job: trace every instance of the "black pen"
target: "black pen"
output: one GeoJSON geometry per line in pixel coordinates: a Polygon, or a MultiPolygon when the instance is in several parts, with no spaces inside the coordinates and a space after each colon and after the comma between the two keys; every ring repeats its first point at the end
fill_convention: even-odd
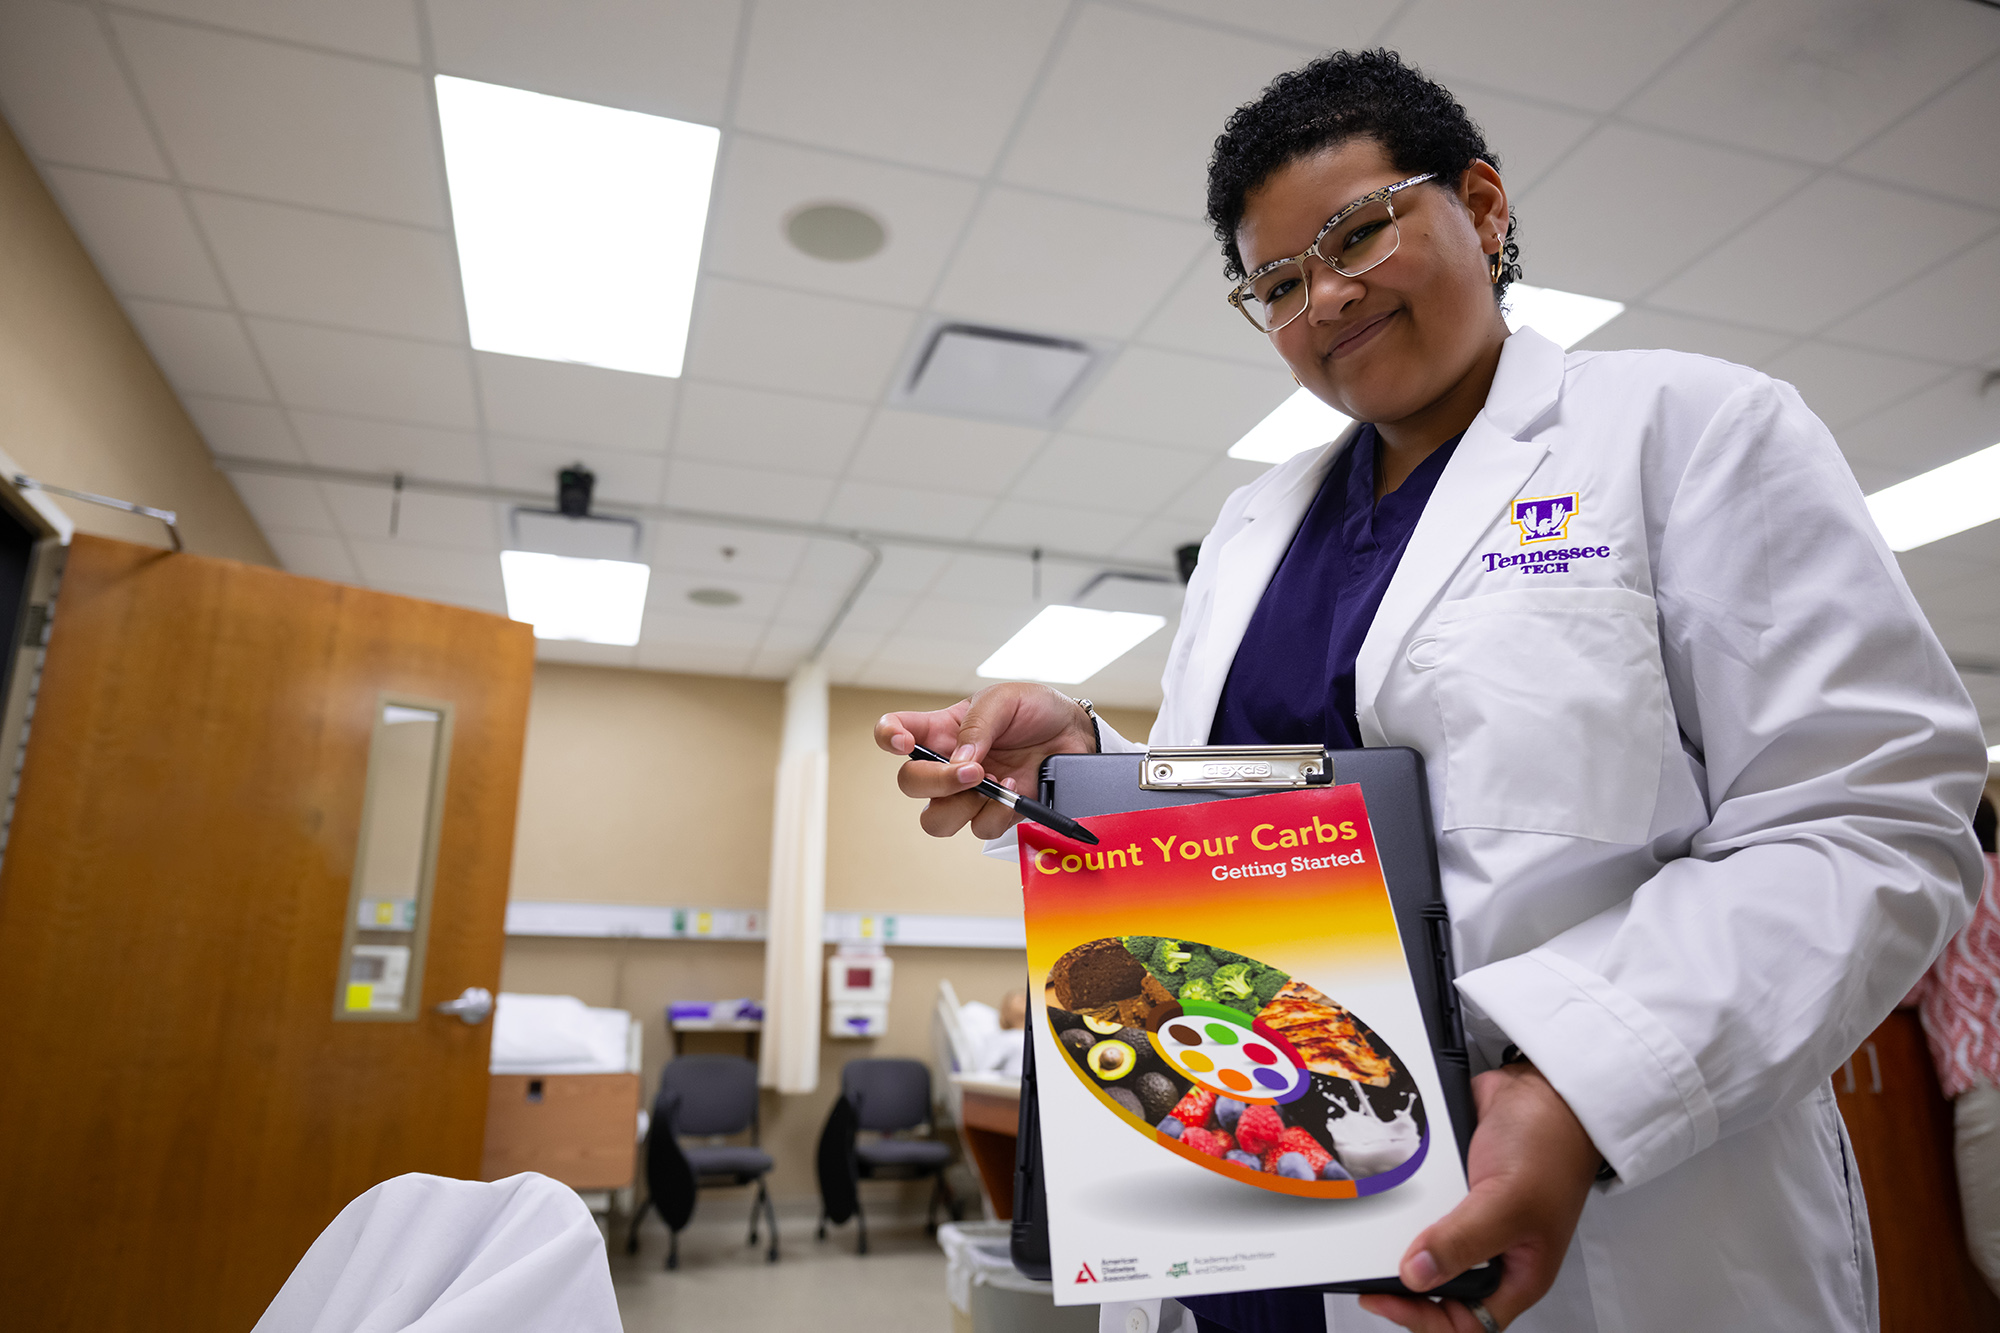
{"type": "MultiPolygon", "coordinates": [[[[998,801],[1026,819],[1038,823],[1074,840],[1097,846],[1100,841],[1096,835],[1082,825],[1038,802],[1004,787],[988,779],[983,779],[971,789],[990,799],[998,801]]],[[[920,745],[914,745],[910,757],[950,766],[951,762],[943,756],[920,745]]]]}

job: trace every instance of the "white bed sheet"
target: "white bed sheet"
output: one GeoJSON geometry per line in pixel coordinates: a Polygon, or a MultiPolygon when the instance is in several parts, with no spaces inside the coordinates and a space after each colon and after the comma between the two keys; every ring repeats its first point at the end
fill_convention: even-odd
{"type": "Polygon", "coordinates": [[[639,1072],[639,1029],[628,1010],[587,1007],[577,997],[502,993],[497,1000],[489,1071],[496,1074],[582,1074],[639,1072]]]}

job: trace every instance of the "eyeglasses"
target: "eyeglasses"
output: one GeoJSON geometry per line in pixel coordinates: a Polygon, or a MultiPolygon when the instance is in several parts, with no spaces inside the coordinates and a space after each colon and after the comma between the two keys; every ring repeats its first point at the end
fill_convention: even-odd
{"type": "Polygon", "coordinates": [[[1357,198],[1330,218],[1305,253],[1262,265],[1231,291],[1227,298],[1261,333],[1274,334],[1306,312],[1311,297],[1306,260],[1315,256],[1342,275],[1353,278],[1379,265],[1397,252],[1401,238],[1392,200],[1396,193],[1434,178],[1435,173],[1422,173],[1357,198]],[[1330,249],[1324,248],[1330,237],[1334,239],[1330,249]]]}

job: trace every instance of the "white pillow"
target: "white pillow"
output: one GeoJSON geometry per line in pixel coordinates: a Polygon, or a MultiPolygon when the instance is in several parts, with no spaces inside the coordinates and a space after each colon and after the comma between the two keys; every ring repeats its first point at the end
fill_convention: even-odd
{"type": "Polygon", "coordinates": [[[582,1000],[574,996],[502,993],[498,997],[490,1059],[493,1065],[527,1065],[589,1062],[597,1053],[593,1020],[582,1000]]]}

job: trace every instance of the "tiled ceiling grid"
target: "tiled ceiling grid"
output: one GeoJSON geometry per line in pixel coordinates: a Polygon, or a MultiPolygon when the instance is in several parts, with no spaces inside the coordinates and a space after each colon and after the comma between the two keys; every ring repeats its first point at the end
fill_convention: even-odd
{"type": "MultiPolygon", "coordinates": [[[[2000,440],[2000,391],[1981,392],[2000,342],[2000,11],[1963,0],[1221,0],[959,2],[779,0],[354,0],[335,6],[252,0],[0,0],[0,105],[216,453],[549,492],[556,468],[581,459],[597,471],[603,500],[1058,548],[1163,565],[1257,469],[1223,451],[1293,388],[1273,353],[1222,304],[1219,264],[1200,218],[1203,158],[1224,116],[1273,75],[1330,46],[1387,43],[1446,79],[1490,133],[1519,206],[1529,280],[1629,303],[1587,347],[1672,346],[1751,363],[1794,382],[1835,430],[1867,490],[2000,440]],[[473,352],[466,334],[429,79],[437,71],[721,126],[724,136],[685,377],[672,381],[473,352]],[[917,414],[892,405],[890,390],[924,329],[943,316],[1088,338],[1109,360],[1053,431],[917,414]],[[803,203],[855,203],[885,220],[890,242],[875,259],[831,265],[791,249],[781,225],[803,203]]],[[[818,636],[861,565],[853,546],[745,529],[650,522],[646,548],[656,574],[638,648],[543,645],[544,656],[685,670],[782,676],[818,636]],[[716,584],[743,594],[734,608],[701,607],[684,594],[716,584]]],[[[393,537],[383,490],[240,474],[237,486],[291,570],[498,610],[507,510],[484,501],[406,493],[393,537]]],[[[893,546],[827,655],[837,680],[889,687],[971,689],[975,664],[1034,612],[1037,580],[1026,561],[893,546]]],[[[2000,715],[2000,624],[1986,581],[2000,574],[2000,524],[1911,552],[1904,567],[1989,717],[2000,715]]],[[[1088,684],[1099,699],[1151,704],[1169,638],[1162,633],[1088,684]]],[[[1172,589],[1117,580],[1092,605],[1174,612],[1172,589]]],[[[1044,562],[1040,600],[1068,599],[1096,567],[1044,562]]]]}

